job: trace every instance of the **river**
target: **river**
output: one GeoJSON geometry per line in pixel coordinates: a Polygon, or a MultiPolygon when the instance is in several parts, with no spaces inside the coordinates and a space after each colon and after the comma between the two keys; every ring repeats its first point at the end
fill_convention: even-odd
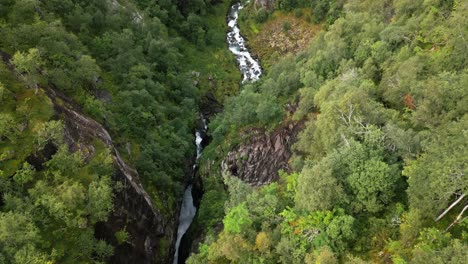
{"type": "Polygon", "coordinates": [[[203,149],[203,144],[202,146],[203,139],[202,135],[205,135],[207,127],[205,118],[202,115],[201,119],[203,124],[202,127],[196,130],[195,134],[196,156],[196,160],[194,165],[193,165],[189,184],[186,188],[184,194],[181,208],[179,218],[179,224],[177,234],[173,264],[183,263],[186,261],[184,260],[179,261],[179,250],[181,241],[183,236],[187,231],[191,224],[196,213],[197,208],[195,206],[193,201],[192,190],[192,181],[195,175],[197,167],[196,162],[200,157],[203,149]]]}
{"type": "MultiPolygon", "coordinates": [[[[238,26],[238,19],[239,11],[244,7],[239,3],[232,5],[229,12],[227,21],[229,29],[227,36],[227,41],[229,49],[235,56],[241,73],[243,78],[242,83],[257,81],[262,73],[261,66],[257,60],[252,57],[246,46],[245,39],[240,34],[240,30],[238,26]]],[[[185,263],[185,259],[179,259],[179,249],[182,238],[189,228],[196,214],[197,209],[193,203],[192,188],[192,184],[190,183],[185,190],[179,217],[179,223],[175,247],[175,251],[173,264],[185,263]]],[[[206,121],[203,116],[201,118],[203,123],[202,128],[197,129],[195,133],[195,142],[197,154],[196,159],[197,161],[200,157],[203,149],[203,139],[202,135],[206,135],[207,126],[206,121]]],[[[191,175],[190,182],[193,180],[197,167],[196,163],[193,167],[191,175]]]]}

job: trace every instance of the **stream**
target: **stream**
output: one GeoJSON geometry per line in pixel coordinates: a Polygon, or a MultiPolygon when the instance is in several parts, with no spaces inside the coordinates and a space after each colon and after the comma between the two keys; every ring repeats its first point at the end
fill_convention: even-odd
{"type": "MultiPolygon", "coordinates": [[[[262,72],[259,62],[252,57],[246,46],[245,40],[240,34],[240,30],[237,23],[239,12],[244,6],[237,2],[236,4],[232,5],[229,12],[227,21],[229,29],[227,36],[228,49],[235,55],[239,68],[243,78],[242,82],[250,82],[258,80],[262,72]]],[[[197,129],[195,133],[196,156],[196,160],[193,166],[189,183],[185,190],[179,217],[179,224],[177,234],[173,264],[186,263],[184,258],[179,259],[179,249],[183,237],[189,228],[196,214],[197,209],[194,204],[192,193],[192,180],[194,179],[197,167],[196,162],[201,156],[203,148],[203,135],[206,135],[207,127],[206,120],[202,115],[202,128],[197,129]]]]}
{"type": "Polygon", "coordinates": [[[202,128],[196,129],[195,136],[196,154],[196,158],[195,163],[192,168],[192,171],[189,183],[184,192],[182,204],[179,217],[179,224],[177,234],[173,264],[185,263],[185,259],[179,260],[179,250],[182,238],[189,228],[195,216],[197,208],[194,204],[192,193],[192,180],[194,179],[197,168],[196,161],[200,158],[203,148],[203,144],[202,146],[203,139],[202,135],[206,134],[207,127],[206,120],[202,115],[201,118],[203,124],[202,128]]]}
{"type": "Polygon", "coordinates": [[[244,7],[241,3],[237,3],[231,6],[228,16],[228,24],[229,30],[227,34],[227,39],[229,50],[233,53],[236,58],[239,68],[242,74],[243,78],[242,82],[244,83],[248,81],[255,81],[259,79],[261,74],[262,74],[262,70],[258,60],[254,59],[246,47],[246,43],[245,39],[241,36],[240,31],[238,24],[239,11],[244,7]]]}

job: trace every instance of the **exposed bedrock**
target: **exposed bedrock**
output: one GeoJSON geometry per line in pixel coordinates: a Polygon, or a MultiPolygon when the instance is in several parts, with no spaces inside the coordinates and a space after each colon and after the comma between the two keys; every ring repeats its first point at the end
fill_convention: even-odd
{"type": "Polygon", "coordinates": [[[111,151],[115,167],[115,172],[112,178],[114,182],[120,182],[123,188],[115,192],[114,203],[114,209],[106,222],[97,223],[95,229],[95,236],[100,239],[104,239],[115,247],[113,256],[108,262],[113,263],[169,263],[173,252],[160,253],[161,248],[166,250],[173,239],[176,223],[175,216],[167,219],[153,206],[149,196],[141,184],[137,171],[131,167],[121,158],[119,153],[113,144],[112,138],[104,127],[94,120],[80,113],[77,106],[69,99],[57,91],[50,89],[46,92],[54,104],[54,108],[57,114],[64,122],[65,139],[71,151],[79,151],[87,157],[94,155],[94,149],[92,142],[97,139],[103,142],[111,151]],[[119,245],[114,234],[118,231],[125,229],[129,234],[129,240],[119,245]],[[60,98],[60,103],[56,100],[60,98]]]}
{"type": "Polygon", "coordinates": [[[295,143],[299,131],[303,128],[304,122],[300,122],[287,122],[269,134],[264,130],[260,129],[256,129],[250,132],[248,137],[239,145],[229,152],[222,164],[223,170],[227,170],[233,175],[239,178],[245,182],[255,186],[265,185],[278,179],[278,170],[290,171],[288,161],[292,155],[291,146],[295,143]]]}

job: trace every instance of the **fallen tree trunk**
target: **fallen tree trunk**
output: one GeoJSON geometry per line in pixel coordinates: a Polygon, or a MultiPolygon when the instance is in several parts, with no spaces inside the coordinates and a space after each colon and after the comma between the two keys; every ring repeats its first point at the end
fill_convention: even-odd
{"type": "MultiPolygon", "coordinates": [[[[468,205],[466,205],[454,221],[449,225],[445,231],[446,232],[455,224],[459,222],[460,219],[463,215],[466,210],[468,209],[468,205]]],[[[460,222],[462,222],[465,218],[461,221],[460,222]]]]}
{"type": "Polygon", "coordinates": [[[441,219],[455,206],[467,195],[465,194],[462,195],[454,202],[440,215],[435,220],[435,222],[439,221],[441,219]]]}

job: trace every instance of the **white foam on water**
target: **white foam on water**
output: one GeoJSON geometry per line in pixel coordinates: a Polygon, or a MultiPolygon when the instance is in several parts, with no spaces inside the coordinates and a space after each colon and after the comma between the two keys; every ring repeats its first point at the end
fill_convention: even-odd
{"type": "Polygon", "coordinates": [[[230,51],[235,55],[238,65],[243,77],[243,82],[251,81],[255,81],[259,79],[262,72],[261,66],[257,60],[252,57],[246,46],[245,39],[241,36],[239,27],[237,21],[238,23],[239,11],[244,7],[239,3],[232,5],[228,18],[229,31],[227,34],[227,40],[230,51]]]}
{"type": "MultiPolygon", "coordinates": [[[[197,210],[193,202],[192,189],[192,184],[189,184],[186,188],[184,194],[181,208],[179,216],[179,224],[177,234],[173,264],[178,264],[178,260],[180,244],[183,236],[186,233],[192,222],[197,210]]],[[[205,118],[201,117],[203,126],[201,130],[196,130],[195,134],[196,156],[196,160],[200,158],[203,148],[202,144],[203,140],[202,134],[206,133],[207,128],[207,124],[205,118]]],[[[192,168],[192,173],[191,177],[193,177],[196,171],[197,167],[196,162],[195,163],[192,168]]]]}

